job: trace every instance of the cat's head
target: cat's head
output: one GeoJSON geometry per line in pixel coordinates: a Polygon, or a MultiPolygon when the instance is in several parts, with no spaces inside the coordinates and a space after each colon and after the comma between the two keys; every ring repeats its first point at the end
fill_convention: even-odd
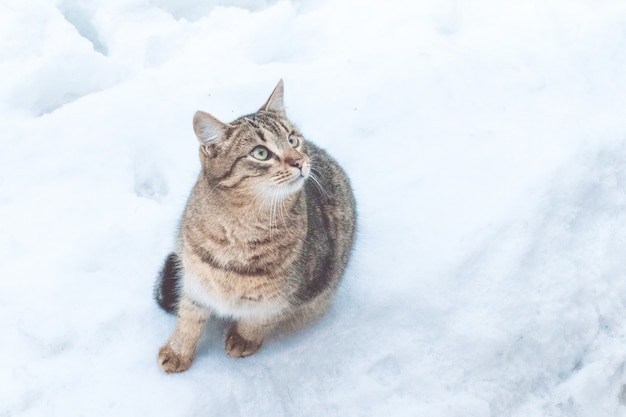
{"type": "Polygon", "coordinates": [[[230,123],[224,123],[208,113],[198,111],[193,118],[193,127],[200,144],[200,156],[205,177],[217,187],[258,196],[271,198],[282,197],[301,190],[310,173],[311,165],[307,152],[307,146],[303,137],[286,117],[283,99],[283,83],[281,79],[265,104],[255,113],[241,117],[230,123]]]}

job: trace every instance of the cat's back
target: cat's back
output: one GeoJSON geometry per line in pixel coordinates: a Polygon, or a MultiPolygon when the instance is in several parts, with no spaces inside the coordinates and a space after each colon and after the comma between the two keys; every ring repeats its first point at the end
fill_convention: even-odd
{"type": "Polygon", "coordinates": [[[326,293],[332,294],[339,284],[349,260],[355,237],[357,221],[356,204],[349,178],[339,164],[326,151],[309,142],[307,151],[311,159],[311,174],[304,188],[307,202],[307,233],[303,250],[299,260],[301,270],[305,272],[297,294],[299,300],[306,302],[326,293]]]}

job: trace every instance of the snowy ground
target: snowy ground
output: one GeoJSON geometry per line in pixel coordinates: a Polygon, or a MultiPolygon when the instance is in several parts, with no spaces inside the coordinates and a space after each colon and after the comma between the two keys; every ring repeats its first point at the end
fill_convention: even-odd
{"type": "Polygon", "coordinates": [[[173,0],[1,0],[0,9],[0,416],[477,416],[626,416],[626,133],[626,3],[620,0],[472,1],[447,0],[366,2],[354,0],[231,1],[173,0]],[[288,113],[308,137],[333,153],[351,175],[360,208],[360,231],[355,256],[330,314],[306,331],[270,338],[256,356],[234,361],[223,352],[224,323],[212,322],[192,369],[180,375],[164,375],[156,364],[156,351],[172,330],[175,319],[159,310],[150,297],[155,276],[173,241],[173,230],[199,167],[191,117],[200,108],[226,121],[259,108],[280,77],[285,80],[288,113]]]}

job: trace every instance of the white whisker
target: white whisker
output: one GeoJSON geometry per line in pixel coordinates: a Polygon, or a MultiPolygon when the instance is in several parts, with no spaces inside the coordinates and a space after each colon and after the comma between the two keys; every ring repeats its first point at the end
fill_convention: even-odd
{"type": "Polygon", "coordinates": [[[312,172],[309,175],[309,177],[320,191],[321,192],[322,192],[327,199],[329,196],[329,194],[327,193],[318,177],[312,172]]]}
{"type": "Polygon", "coordinates": [[[279,188],[280,198],[279,205],[279,212],[284,226],[287,227],[287,225],[284,214],[284,198],[283,191],[285,186],[281,185],[279,188]]]}
{"type": "Polygon", "coordinates": [[[271,198],[270,206],[269,211],[269,224],[270,240],[272,239],[273,231],[273,217],[274,203],[275,193],[272,193],[271,198]]]}

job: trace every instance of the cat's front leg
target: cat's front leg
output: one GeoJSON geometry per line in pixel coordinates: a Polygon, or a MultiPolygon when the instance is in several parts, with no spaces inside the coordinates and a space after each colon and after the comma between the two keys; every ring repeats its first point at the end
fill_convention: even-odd
{"type": "Polygon", "coordinates": [[[158,355],[158,362],[161,368],[167,373],[173,373],[182,372],[186,370],[190,367],[194,357],[196,348],[210,314],[208,310],[194,303],[190,300],[183,296],[180,301],[175,329],[165,345],[160,348],[158,355]]]}
{"type": "Polygon", "coordinates": [[[232,357],[238,358],[250,356],[255,353],[260,347],[265,336],[273,327],[271,322],[255,319],[247,318],[240,320],[229,328],[225,343],[225,351],[232,357]]]}

